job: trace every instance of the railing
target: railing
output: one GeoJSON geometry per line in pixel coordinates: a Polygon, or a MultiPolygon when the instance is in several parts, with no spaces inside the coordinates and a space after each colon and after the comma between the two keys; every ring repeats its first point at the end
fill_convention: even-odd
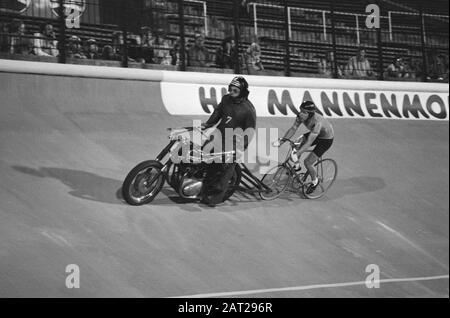
{"type": "Polygon", "coordinates": [[[419,8],[417,12],[400,11],[380,5],[380,28],[367,28],[366,0],[341,0],[338,6],[334,1],[320,0],[307,2],[308,7],[299,7],[305,3],[285,0],[231,1],[207,0],[81,0],[21,1],[0,0],[0,57],[5,58],[57,60],[61,63],[77,63],[131,67],[239,73],[250,74],[355,78],[437,81],[448,80],[448,3],[442,2],[444,14],[431,14],[419,8]],[[42,23],[52,24],[50,31],[39,28],[42,23]],[[362,45],[365,50],[357,52],[362,45]]]}

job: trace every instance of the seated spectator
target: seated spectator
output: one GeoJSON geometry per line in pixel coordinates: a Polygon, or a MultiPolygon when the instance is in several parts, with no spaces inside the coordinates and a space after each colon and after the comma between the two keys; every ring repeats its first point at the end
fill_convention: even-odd
{"type": "Polygon", "coordinates": [[[385,75],[386,77],[397,78],[410,78],[411,76],[409,68],[404,62],[402,58],[396,57],[391,64],[387,67],[385,75]]]}
{"type": "MultiPolygon", "coordinates": [[[[111,60],[122,61],[123,55],[124,40],[123,33],[119,31],[113,32],[112,45],[107,48],[105,53],[105,57],[107,57],[107,60],[111,60]]],[[[128,58],[128,62],[135,62],[135,60],[129,57],[128,58]]]]}
{"type": "Polygon", "coordinates": [[[96,40],[91,38],[92,39],[88,39],[87,42],[86,55],[87,59],[98,59],[100,58],[98,45],[97,44],[96,40]]]}
{"type": "MultiPolygon", "coordinates": [[[[117,31],[113,33],[112,44],[111,46],[112,52],[107,55],[113,58],[110,60],[116,60],[121,61],[122,59],[122,53],[124,42],[123,37],[123,33],[119,31],[117,31]]],[[[109,52],[109,47],[108,50],[109,52]]]]}
{"type": "Polygon", "coordinates": [[[227,39],[224,39],[221,46],[217,49],[216,54],[216,65],[221,68],[234,69],[235,63],[237,56],[235,47],[233,45],[234,41],[230,38],[225,38],[227,39]]]}
{"type": "Polygon", "coordinates": [[[257,36],[254,36],[253,39],[252,43],[246,51],[248,64],[255,70],[264,70],[264,68],[261,59],[261,48],[259,44],[259,40],[257,36]]]}
{"type": "Polygon", "coordinates": [[[193,46],[189,49],[187,55],[188,59],[187,60],[187,66],[205,67],[209,66],[210,56],[208,49],[205,47],[204,43],[204,39],[203,35],[199,34],[195,34],[195,42],[193,46]]]}
{"type": "Polygon", "coordinates": [[[366,57],[366,50],[361,47],[358,50],[357,55],[350,58],[345,68],[345,74],[351,76],[360,77],[362,78],[374,76],[369,60],[366,57]]]}
{"type": "Polygon", "coordinates": [[[179,66],[180,64],[180,48],[181,46],[179,38],[175,43],[173,47],[170,51],[169,53],[171,57],[171,65],[175,66],[179,66]]]}
{"type": "Polygon", "coordinates": [[[141,36],[139,35],[130,34],[127,39],[128,47],[128,56],[133,60],[139,63],[145,63],[145,59],[143,58],[141,42],[141,36]]]}
{"type": "Polygon", "coordinates": [[[427,78],[430,79],[439,81],[443,81],[445,76],[446,70],[446,68],[442,56],[438,55],[438,53],[434,51],[433,51],[429,54],[428,61],[429,66],[428,70],[428,74],[427,78]]]}
{"type": "MultiPolygon", "coordinates": [[[[323,58],[323,57],[319,59],[319,74],[325,75],[328,77],[333,77],[334,75],[334,69],[336,61],[335,62],[334,52],[332,51],[328,51],[325,58],[323,58]]],[[[336,65],[337,69],[337,76],[340,77],[343,75],[341,67],[338,65],[336,65]]]]}
{"type": "Polygon", "coordinates": [[[240,0],[240,8],[239,6],[240,14],[239,12],[240,17],[245,19],[246,18],[250,18],[250,13],[248,3],[250,1],[246,0],[240,0]]]}
{"type": "Polygon", "coordinates": [[[24,22],[20,20],[14,20],[11,25],[11,51],[10,49],[11,54],[30,54],[30,38],[26,36],[25,31],[26,33],[26,27],[24,22]]]}
{"type": "Polygon", "coordinates": [[[155,40],[154,43],[154,59],[156,64],[169,65],[171,65],[172,61],[172,57],[170,54],[171,46],[168,40],[165,39],[162,34],[162,30],[159,30],[155,40]]]}
{"type": "Polygon", "coordinates": [[[155,39],[153,36],[151,29],[148,27],[142,27],[141,32],[141,54],[143,59],[144,59],[146,64],[154,63],[154,45],[155,39]]]}
{"type": "Polygon", "coordinates": [[[443,55],[442,59],[444,66],[445,72],[444,77],[444,81],[447,81],[448,83],[449,77],[449,56],[447,55],[443,55]]]}
{"type": "Polygon", "coordinates": [[[82,43],[81,39],[77,36],[74,35],[69,38],[68,45],[67,56],[68,58],[83,59],[87,59],[86,55],[83,52],[82,47],[82,43]]]}
{"type": "Polygon", "coordinates": [[[41,24],[40,32],[34,34],[33,49],[33,53],[38,56],[56,57],[60,54],[57,48],[58,44],[54,30],[52,25],[48,23],[41,24]]]}
{"type": "Polygon", "coordinates": [[[419,78],[423,76],[423,69],[422,60],[417,58],[412,58],[409,60],[408,67],[411,71],[411,78],[419,78]]]}
{"type": "Polygon", "coordinates": [[[116,54],[115,53],[113,47],[109,45],[105,45],[103,48],[102,53],[102,59],[105,60],[115,61],[119,61],[122,59],[116,54]]]}
{"type": "Polygon", "coordinates": [[[5,22],[0,22],[0,52],[7,53],[5,52],[10,52],[11,46],[11,41],[9,33],[10,33],[9,24],[5,22]]]}

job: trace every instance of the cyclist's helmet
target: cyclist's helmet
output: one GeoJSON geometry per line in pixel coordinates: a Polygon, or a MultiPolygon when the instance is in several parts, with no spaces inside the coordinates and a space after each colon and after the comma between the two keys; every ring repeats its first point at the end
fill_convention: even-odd
{"type": "Polygon", "coordinates": [[[302,111],[306,112],[310,114],[314,114],[317,110],[317,108],[315,104],[311,101],[305,101],[307,102],[303,102],[300,107],[300,111],[302,111]]]}
{"type": "Polygon", "coordinates": [[[236,76],[238,77],[234,77],[230,84],[229,83],[228,91],[230,91],[232,86],[234,86],[240,89],[240,98],[248,98],[249,92],[248,87],[249,87],[248,83],[245,79],[245,78],[241,76],[236,76]]]}

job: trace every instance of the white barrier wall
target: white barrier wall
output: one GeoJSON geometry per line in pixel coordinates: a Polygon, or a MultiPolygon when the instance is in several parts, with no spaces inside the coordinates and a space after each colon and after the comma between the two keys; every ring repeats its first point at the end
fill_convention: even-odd
{"type": "MultiPolygon", "coordinates": [[[[428,120],[449,120],[449,84],[434,83],[343,80],[316,78],[297,78],[254,76],[246,76],[250,86],[250,99],[255,107],[259,117],[292,117],[297,114],[297,110],[302,101],[309,100],[314,101],[324,115],[333,118],[374,118],[428,120]]],[[[175,115],[206,115],[211,114],[213,110],[220,102],[222,95],[227,94],[227,87],[234,75],[224,74],[213,74],[170,72],[164,72],[161,84],[161,95],[165,106],[169,113],[175,115]]]]}
{"type": "MultiPolygon", "coordinates": [[[[449,120],[449,84],[412,82],[367,81],[314,78],[299,78],[252,76],[245,76],[250,85],[250,98],[256,109],[258,117],[294,117],[302,101],[313,100],[324,115],[331,118],[376,118],[422,120],[449,120]]],[[[138,81],[160,82],[161,96],[165,108],[171,115],[209,115],[220,102],[222,95],[227,94],[227,86],[235,75],[223,74],[182,72],[104,67],[4,60],[0,60],[0,72],[98,78],[138,81]]],[[[150,89],[148,99],[160,98],[158,96],[150,96],[150,89]]]]}

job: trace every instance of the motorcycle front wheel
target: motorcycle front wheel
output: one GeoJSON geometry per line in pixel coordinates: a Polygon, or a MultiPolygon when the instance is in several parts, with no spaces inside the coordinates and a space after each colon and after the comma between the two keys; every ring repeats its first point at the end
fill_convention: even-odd
{"type": "Polygon", "coordinates": [[[158,161],[150,160],[141,163],[131,170],[123,182],[122,193],[124,199],[129,205],[138,206],[150,203],[156,197],[163,187],[165,181],[165,177],[162,171],[163,165],[158,161]]]}

